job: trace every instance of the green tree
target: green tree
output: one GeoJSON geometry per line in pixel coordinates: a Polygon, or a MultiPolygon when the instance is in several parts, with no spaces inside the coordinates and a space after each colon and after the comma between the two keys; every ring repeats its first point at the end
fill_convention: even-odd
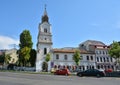
{"type": "Polygon", "coordinates": [[[120,41],[118,42],[119,44],[120,46],[120,41]]]}
{"type": "Polygon", "coordinates": [[[29,64],[30,52],[31,49],[29,47],[25,47],[20,50],[21,57],[24,57],[22,59],[24,67],[25,66],[27,66],[29,64]]]}
{"type": "Polygon", "coordinates": [[[33,43],[32,42],[32,38],[30,34],[29,30],[24,30],[20,35],[20,45],[19,43],[20,49],[21,49],[25,47],[33,48],[32,47],[33,43]]]}
{"type": "Polygon", "coordinates": [[[30,52],[32,48],[33,43],[32,42],[32,36],[30,34],[29,30],[24,30],[20,35],[20,42],[19,46],[20,48],[18,54],[19,52],[19,65],[21,66],[25,66],[29,64],[30,63],[29,58],[30,60],[30,52]]]}
{"type": "Polygon", "coordinates": [[[120,46],[118,42],[113,41],[113,42],[110,47],[109,51],[109,55],[114,58],[116,59],[116,63],[119,64],[120,64],[119,60],[120,62],[120,46]]]}
{"type": "Polygon", "coordinates": [[[50,54],[49,52],[46,56],[45,61],[48,62],[50,61],[51,57],[50,58],[50,54]]]}
{"type": "Polygon", "coordinates": [[[79,50],[76,50],[73,56],[73,59],[78,67],[79,64],[81,59],[80,52],[79,50]]]}
{"type": "Polygon", "coordinates": [[[36,56],[36,50],[35,49],[31,49],[30,54],[30,63],[33,68],[35,66],[36,56]]]}
{"type": "Polygon", "coordinates": [[[5,60],[5,53],[2,53],[0,56],[0,63],[2,63],[3,64],[5,60]]]}

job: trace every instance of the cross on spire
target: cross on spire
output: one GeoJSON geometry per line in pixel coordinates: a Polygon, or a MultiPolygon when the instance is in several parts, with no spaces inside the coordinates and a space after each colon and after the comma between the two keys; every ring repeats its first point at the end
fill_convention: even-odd
{"type": "Polygon", "coordinates": [[[45,8],[44,15],[47,15],[47,13],[46,9],[47,5],[45,3],[45,8]]]}
{"type": "Polygon", "coordinates": [[[45,11],[47,6],[45,3],[45,11]]]}

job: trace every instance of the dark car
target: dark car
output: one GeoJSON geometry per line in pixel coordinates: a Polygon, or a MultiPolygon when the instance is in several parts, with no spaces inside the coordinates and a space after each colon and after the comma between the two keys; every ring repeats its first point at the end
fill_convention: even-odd
{"type": "Polygon", "coordinates": [[[106,75],[104,71],[100,71],[96,69],[87,69],[89,70],[82,71],[77,73],[77,76],[81,76],[79,77],[86,76],[93,76],[102,77],[106,75]]]}
{"type": "Polygon", "coordinates": [[[70,71],[67,69],[60,69],[58,70],[57,70],[53,73],[56,75],[70,75],[70,71]]]}

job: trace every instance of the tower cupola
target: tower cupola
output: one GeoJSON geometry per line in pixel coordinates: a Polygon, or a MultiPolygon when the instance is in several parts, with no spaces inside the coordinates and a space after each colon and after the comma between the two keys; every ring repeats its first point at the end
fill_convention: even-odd
{"type": "Polygon", "coordinates": [[[42,23],[45,22],[49,22],[49,18],[47,14],[46,8],[46,4],[45,6],[44,15],[42,17],[42,23]]]}

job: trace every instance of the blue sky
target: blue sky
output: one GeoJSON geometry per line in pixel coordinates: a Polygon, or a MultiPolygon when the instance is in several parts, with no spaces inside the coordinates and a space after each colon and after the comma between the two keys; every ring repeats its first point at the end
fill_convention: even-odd
{"type": "Polygon", "coordinates": [[[38,25],[41,21],[41,16],[43,15],[44,11],[44,5],[47,4],[47,11],[49,18],[50,23],[52,27],[52,32],[53,38],[52,36],[53,44],[53,48],[72,47],[76,47],[82,42],[86,40],[96,40],[101,41],[108,45],[114,41],[112,40],[119,41],[120,41],[120,14],[120,0],[0,0],[0,49],[8,49],[13,48],[12,44],[18,44],[19,42],[19,36],[22,31],[26,29],[29,30],[32,36],[32,40],[34,44],[32,47],[36,49],[37,38],[38,32],[38,25]]]}

